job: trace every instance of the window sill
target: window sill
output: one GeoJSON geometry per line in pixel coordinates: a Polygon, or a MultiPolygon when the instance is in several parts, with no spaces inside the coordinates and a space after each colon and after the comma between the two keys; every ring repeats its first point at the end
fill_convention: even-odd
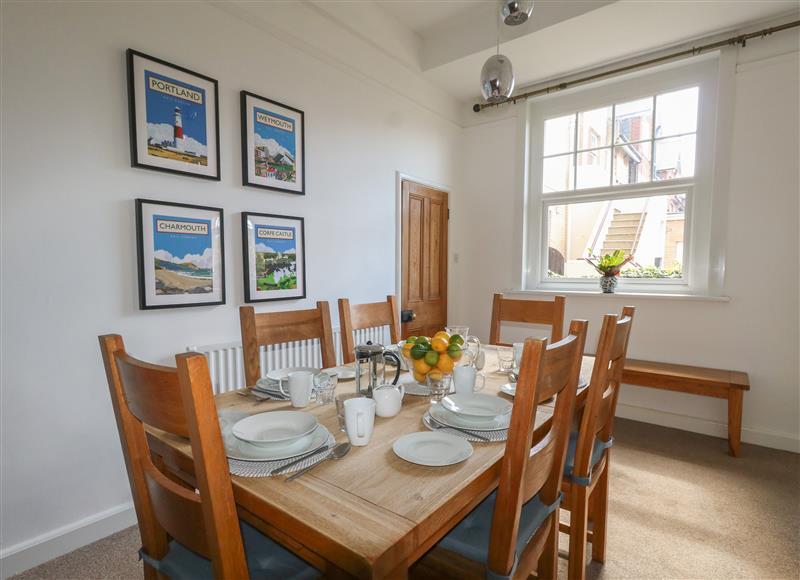
{"type": "Polygon", "coordinates": [[[620,291],[608,294],[597,290],[568,290],[544,289],[526,290],[512,289],[510,290],[505,290],[503,294],[551,296],[559,295],[575,297],[584,297],[595,298],[599,297],[612,299],[614,298],[629,299],[633,298],[690,301],[727,302],[731,301],[730,296],[717,296],[682,293],[643,292],[620,291]]]}

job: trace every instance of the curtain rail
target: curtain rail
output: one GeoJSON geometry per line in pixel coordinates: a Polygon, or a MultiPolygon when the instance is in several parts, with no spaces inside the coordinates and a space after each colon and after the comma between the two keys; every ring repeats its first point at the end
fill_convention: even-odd
{"type": "Polygon", "coordinates": [[[529,98],[561,91],[576,86],[601,79],[644,68],[670,61],[699,55],[705,52],[728,46],[740,45],[744,48],[748,40],[756,38],[762,38],[784,30],[800,27],[800,19],[790,22],[749,33],[731,37],[727,39],[679,51],[637,63],[593,74],[570,81],[552,84],[543,88],[525,92],[496,103],[476,103],[473,107],[473,111],[477,113],[485,109],[511,103],[515,104],[520,100],[525,100],[529,98]]]}

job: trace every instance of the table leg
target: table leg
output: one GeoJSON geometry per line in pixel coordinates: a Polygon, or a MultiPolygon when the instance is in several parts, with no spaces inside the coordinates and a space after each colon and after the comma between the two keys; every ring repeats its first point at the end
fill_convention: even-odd
{"type": "Polygon", "coordinates": [[[730,388],[728,392],[728,429],[729,451],[732,456],[737,457],[740,455],[741,432],[743,407],[743,390],[736,388],[730,388]]]}

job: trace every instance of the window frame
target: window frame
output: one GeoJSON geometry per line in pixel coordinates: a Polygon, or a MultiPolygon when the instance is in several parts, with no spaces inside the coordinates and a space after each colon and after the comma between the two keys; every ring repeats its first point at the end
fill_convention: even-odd
{"type": "MultiPolygon", "coordinates": [[[[707,294],[712,284],[710,278],[712,261],[723,259],[712,255],[712,205],[718,110],[718,89],[720,70],[719,52],[695,58],[691,63],[680,62],[528,100],[524,122],[525,140],[528,145],[525,160],[527,177],[523,229],[524,235],[521,279],[524,290],[569,291],[589,291],[598,289],[597,278],[568,278],[548,279],[548,222],[547,209],[554,205],[650,196],[673,193],[686,193],[682,279],[633,279],[620,277],[618,291],[631,292],[676,294],[707,294]],[[696,86],[700,88],[695,143],[695,173],[693,177],[668,180],[652,180],[655,173],[655,159],[651,160],[651,181],[629,184],[613,185],[613,172],[610,167],[610,185],[594,188],[576,189],[557,192],[542,193],[544,146],[544,122],[549,119],[627,102],[689,88],[696,86]]],[[[655,149],[655,101],[650,142],[655,149]]],[[[573,152],[577,166],[578,145],[576,141],[573,152]]],[[[613,158],[613,134],[610,152],[613,158]]]]}

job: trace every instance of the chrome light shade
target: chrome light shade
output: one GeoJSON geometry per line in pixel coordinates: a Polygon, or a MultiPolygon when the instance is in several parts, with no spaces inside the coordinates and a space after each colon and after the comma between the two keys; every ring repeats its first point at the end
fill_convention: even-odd
{"type": "Polygon", "coordinates": [[[501,7],[501,17],[506,25],[516,26],[527,21],[531,15],[533,10],[534,4],[534,0],[503,0],[501,7]]]}
{"type": "Polygon", "coordinates": [[[509,98],[513,91],[515,80],[512,65],[509,59],[505,55],[497,54],[490,57],[483,66],[481,74],[481,88],[482,94],[485,100],[490,103],[495,103],[503,101],[509,98]]]}

